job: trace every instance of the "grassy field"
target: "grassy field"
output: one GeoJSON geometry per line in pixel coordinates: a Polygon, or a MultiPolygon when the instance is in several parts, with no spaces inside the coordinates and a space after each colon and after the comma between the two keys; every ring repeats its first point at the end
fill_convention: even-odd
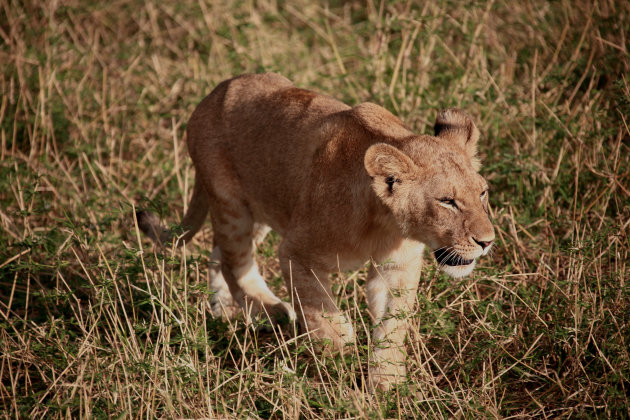
{"type": "MultiPolygon", "coordinates": [[[[132,0],[27,2],[0,0],[0,416],[7,418],[164,418],[187,417],[236,418],[609,418],[630,417],[630,3],[622,0],[429,2],[313,1],[242,0],[161,2],[132,0]],[[419,133],[429,133],[438,109],[457,105],[473,115],[482,133],[480,144],[497,236],[495,251],[470,278],[455,280],[440,274],[432,261],[425,266],[408,342],[408,382],[385,394],[370,394],[366,388],[369,325],[363,288],[365,270],[338,274],[335,290],[341,306],[349,310],[361,337],[351,357],[318,357],[306,339],[286,332],[255,332],[238,321],[213,320],[208,311],[207,276],[212,229],[210,223],[185,250],[158,253],[134,226],[133,208],[158,210],[169,223],[178,223],[191,193],[194,173],[183,142],[187,119],[197,103],[221,80],[244,72],[278,71],[298,84],[355,104],[368,100],[385,106],[419,133]]],[[[283,285],[274,252],[280,238],[271,234],[257,255],[265,276],[281,295],[283,285]]]]}

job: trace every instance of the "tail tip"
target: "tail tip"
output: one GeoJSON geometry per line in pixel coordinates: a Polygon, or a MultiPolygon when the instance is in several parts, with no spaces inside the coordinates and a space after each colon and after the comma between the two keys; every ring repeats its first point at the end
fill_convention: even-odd
{"type": "Polygon", "coordinates": [[[135,216],[140,230],[151,237],[152,236],[159,231],[160,222],[158,217],[154,214],[148,211],[136,211],[135,216]]]}

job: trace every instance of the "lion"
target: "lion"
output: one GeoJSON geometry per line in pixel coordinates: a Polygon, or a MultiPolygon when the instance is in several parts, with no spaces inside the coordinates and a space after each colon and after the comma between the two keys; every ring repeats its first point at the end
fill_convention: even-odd
{"type": "Polygon", "coordinates": [[[369,313],[375,325],[369,379],[371,386],[385,390],[406,375],[404,346],[408,314],[412,312],[417,291],[425,246],[430,248],[441,269],[454,278],[471,274],[477,258],[488,253],[495,237],[489,215],[487,182],[478,173],[480,163],[476,156],[479,131],[466,112],[449,108],[438,113],[433,136],[413,134],[396,116],[378,105],[366,103],[351,107],[331,97],[298,88],[284,77],[273,73],[241,75],[220,83],[194,110],[187,127],[187,146],[196,171],[193,195],[182,223],[186,234],[176,239],[151,212],[137,213],[138,227],[157,243],[190,241],[210,213],[214,236],[211,272],[212,310],[217,316],[240,306],[254,312],[283,313],[296,320],[308,335],[342,352],[355,339],[352,324],[334,301],[329,273],[356,269],[371,261],[366,286],[369,313]],[[283,238],[277,252],[291,303],[282,301],[267,287],[254,258],[255,248],[271,227],[283,238]]]}

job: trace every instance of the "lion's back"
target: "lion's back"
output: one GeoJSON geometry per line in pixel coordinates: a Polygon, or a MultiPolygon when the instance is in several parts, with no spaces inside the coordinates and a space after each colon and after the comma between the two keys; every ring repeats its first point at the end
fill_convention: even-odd
{"type": "Polygon", "coordinates": [[[293,207],[299,200],[316,151],[330,139],[322,129],[331,115],[350,110],[349,106],[330,97],[295,87],[289,80],[277,74],[240,75],[220,84],[204,99],[191,116],[188,127],[188,141],[189,151],[198,171],[202,165],[207,167],[202,170],[210,176],[216,171],[210,165],[219,161],[229,165],[254,213],[260,213],[267,223],[274,225],[274,220],[290,218],[293,207]]]}

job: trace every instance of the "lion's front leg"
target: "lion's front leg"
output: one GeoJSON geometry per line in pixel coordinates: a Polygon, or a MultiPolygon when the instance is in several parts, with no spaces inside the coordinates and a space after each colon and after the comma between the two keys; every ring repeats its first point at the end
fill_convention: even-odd
{"type": "Polygon", "coordinates": [[[416,297],[422,262],[422,255],[423,245],[407,239],[398,249],[381,259],[381,264],[371,264],[367,282],[367,293],[369,310],[375,326],[373,334],[373,349],[370,361],[369,376],[370,386],[374,389],[386,390],[393,384],[400,382],[406,376],[406,351],[404,345],[408,324],[407,318],[411,315],[416,297]]]}
{"type": "Polygon", "coordinates": [[[312,269],[295,253],[287,249],[287,244],[283,243],[280,247],[279,254],[283,275],[301,326],[311,339],[317,342],[318,348],[323,351],[338,351],[343,352],[347,351],[347,344],[353,343],[355,339],[353,327],[345,315],[337,306],[331,290],[330,280],[327,272],[312,269]]]}

